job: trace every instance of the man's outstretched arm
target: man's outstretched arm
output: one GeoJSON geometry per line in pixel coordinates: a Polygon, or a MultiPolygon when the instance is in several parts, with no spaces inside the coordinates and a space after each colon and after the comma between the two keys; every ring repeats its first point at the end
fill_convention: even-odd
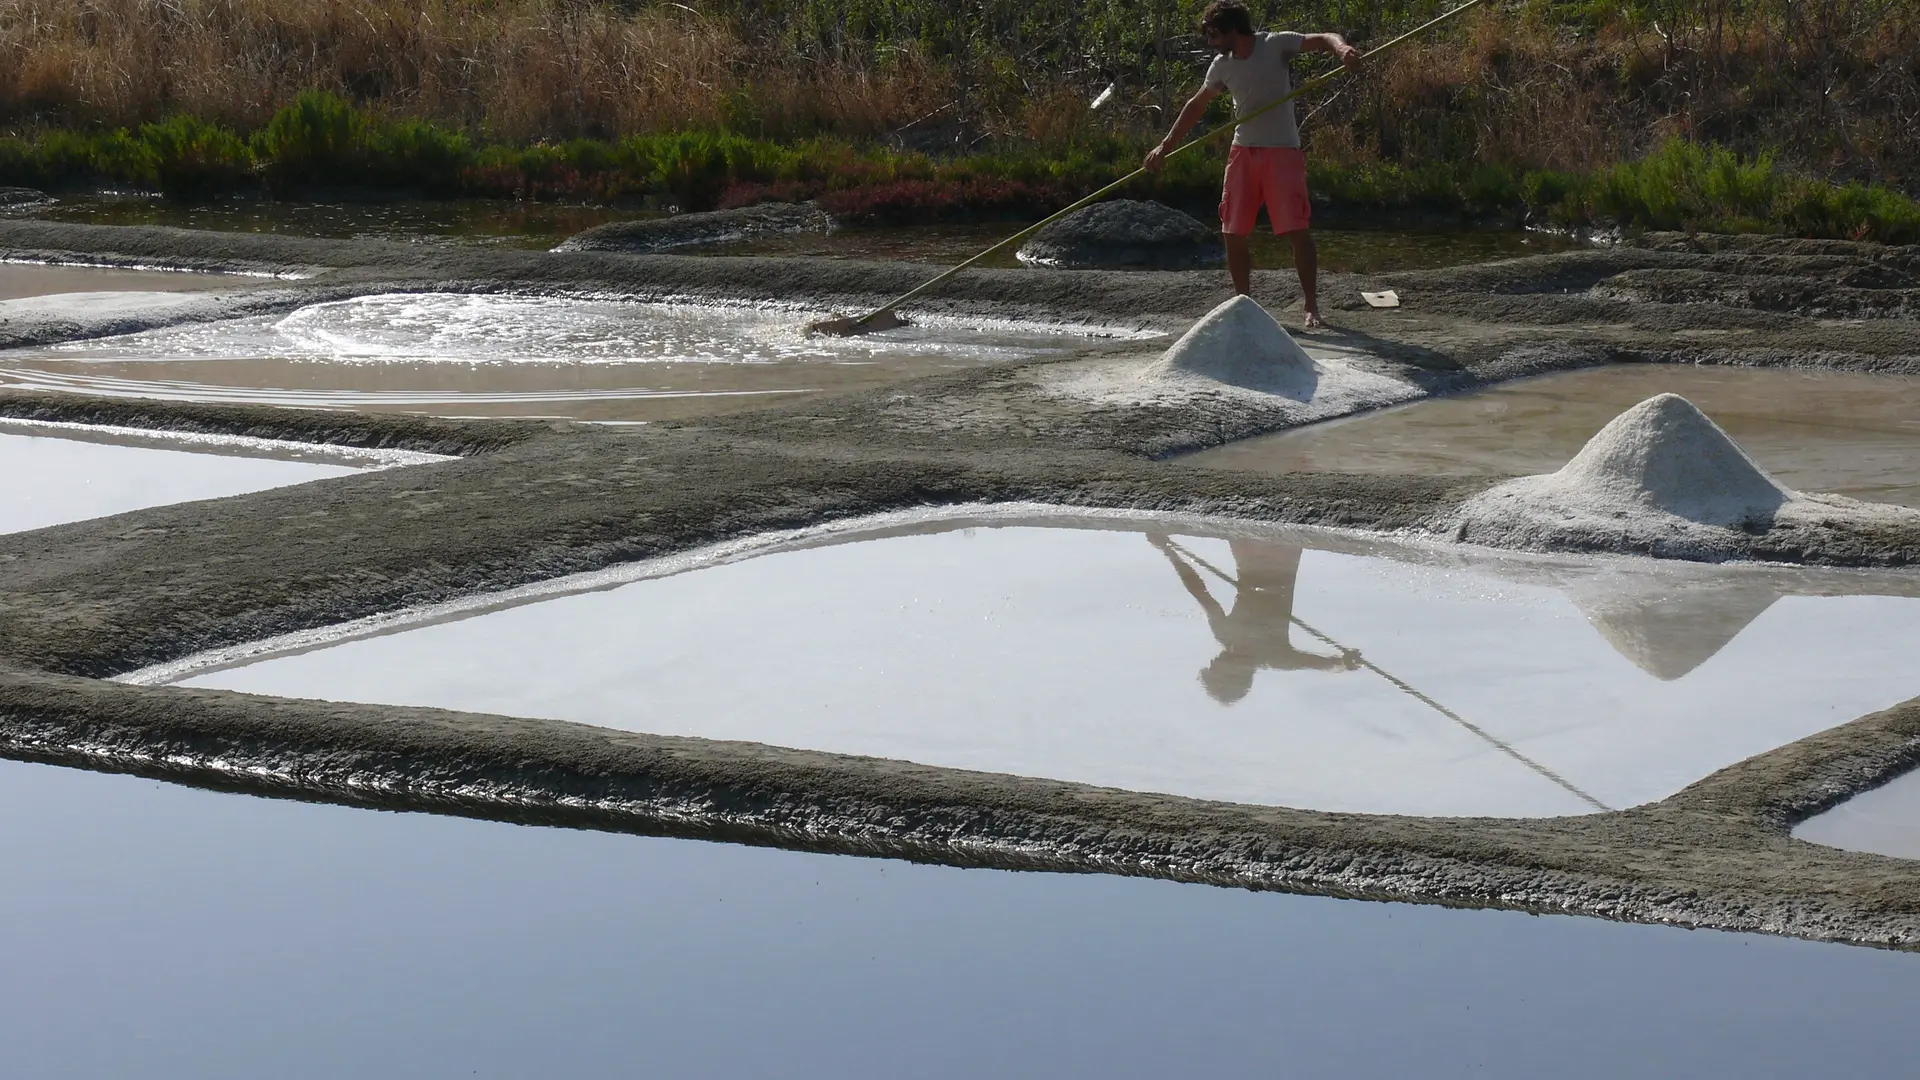
{"type": "Polygon", "coordinates": [[[1166,154],[1175,148],[1192,128],[1197,124],[1209,105],[1223,91],[1204,85],[1190,98],[1180,112],[1167,136],[1147,154],[1142,166],[1149,171],[1156,171],[1161,168],[1166,154]]]}
{"type": "Polygon", "coordinates": [[[1362,55],[1359,50],[1351,45],[1339,34],[1329,32],[1302,35],[1302,51],[1311,52],[1324,52],[1334,55],[1345,68],[1355,70],[1360,66],[1362,55]]]}

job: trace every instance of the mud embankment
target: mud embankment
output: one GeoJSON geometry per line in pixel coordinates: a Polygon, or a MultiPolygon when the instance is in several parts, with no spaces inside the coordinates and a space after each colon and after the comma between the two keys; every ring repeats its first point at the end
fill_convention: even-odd
{"type": "MultiPolygon", "coordinates": [[[[1433,521],[1499,479],[1242,473],[1179,467],[1155,458],[1281,427],[1285,413],[1225,392],[1135,407],[1058,392],[1060,371],[1144,363],[1158,348],[1127,344],[1036,363],[935,378],[780,409],[634,429],[492,424],[22,395],[0,396],[0,414],[340,440],[467,453],[463,459],[0,537],[0,745],[8,754],[289,797],[982,865],[1142,874],[1249,887],[1585,914],[1908,946],[1920,943],[1920,864],[1836,851],[1790,840],[1790,824],[1912,765],[1920,749],[1920,706],[1902,705],[1726,769],[1653,806],[1580,818],[1529,820],[1394,818],[1224,804],[748,744],[630,734],[558,722],[114,684],[102,678],[208,649],[780,529],[916,506],[1009,501],[1163,510],[1374,529],[1411,529],[1433,521]]],[[[1610,362],[1731,363],[1920,373],[1920,326],[1891,302],[1838,323],[1817,306],[1747,304],[1734,286],[1686,303],[1622,291],[1652,273],[1833,279],[1833,258],[1900,293],[1899,253],[1859,246],[1777,249],[1758,243],[1658,239],[1652,245],[1418,274],[1328,277],[1323,286],[1336,329],[1298,337],[1307,347],[1343,348],[1358,368],[1443,393],[1523,375],[1610,362]],[[1402,309],[1361,310],[1359,288],[1395,287],[1402,309]]],[[[816,307],[857,306],[917,285],[926,268],[886,264],[507,252],[0,222],[0,254],[310,273],[281,299],[407,288],[699,296],[816,307]]],[[[1219,274],[1004,271],[964,273],[932,305],[942,311],[1181,328],[1226,297],[1219,274]]],[[[1751,550],[1752,555],[1846,565],[1920,562],[1920,536],[1883,534],[1804,551],[1751,550]]],[[[1260,301],[1297,327],[1291,272],[1260,275],[1260,301]]],[[[0,329],[11,344],[74,332],[49,326],[0,329]]]]}

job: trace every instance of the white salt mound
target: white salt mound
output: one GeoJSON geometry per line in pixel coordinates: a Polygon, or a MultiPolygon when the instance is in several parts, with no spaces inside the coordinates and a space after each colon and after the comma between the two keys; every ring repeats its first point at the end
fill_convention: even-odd
{"type": "Polygon", "coordinates": [[[1920,528],[1920,512],[1829,495],[1807,495],[1782,487],[1749,458],[1726,433],[1683,397],[1664,393],[1631,408],[1601,429],[1569,463],[1552,474],[1524,477],[1500,484],[1467,501],[1443,524],[1459,540],[1505,547],[1604,549],[1711,558],[1737,554],[1743,538],[1778,527],[1823,529],[1870,521],[1920,528]]]}
{"type": "Polygon", "coordinates": [[[1569,463],[1532,486],[1537,494],[1604,506],[1664,512],[1698,523],[1737,528],[1767,519],[1792,493],[1775,482],[1715,423],[1685,398],[1669,393],[1656,396],[1622,413],[1598,432],[1569,463]]]}
{"type": "Polygon", "coordinates": [[[1321,373],[1315,362],[1257,302],[1241,294],[1216,307],[1196,323],[1163,356],[1142,373],[1147,380],[1203,379],[1304,401],[1313,397],[1321,373]]]}

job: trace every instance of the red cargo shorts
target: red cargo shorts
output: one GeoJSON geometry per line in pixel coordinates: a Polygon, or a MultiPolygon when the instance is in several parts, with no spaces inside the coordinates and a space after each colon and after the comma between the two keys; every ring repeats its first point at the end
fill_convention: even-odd
{"type": "Polygon", "coordinates": [[[1303,150],[1298,148],[1282,147],[1253,147],[1234,145],[1231,149],[1225,174],[1220,212],[1223,234],[1246,236],[1253,231],[1259,209],[1264,203],[1275,234],[1279,235],[1308,228],[1310,224],[1310,207],[1303,150]]]}

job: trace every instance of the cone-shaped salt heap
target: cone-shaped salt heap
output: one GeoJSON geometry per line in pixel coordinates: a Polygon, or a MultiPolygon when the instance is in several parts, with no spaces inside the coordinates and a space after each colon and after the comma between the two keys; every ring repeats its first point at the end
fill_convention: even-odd
{"type": "Polygon", "coordinates": [[[1786,489],[1769,477],[1715,424],[1683,398],[1667,393],[1638,404],[1608,424],[1565,467],[1551,474],[1522,477],[1484,490],[1432,524],[1459,541],[1509,548],[1625,552],[1668,558],[1716,560],[1739,557],[1776,558],[1785,551],[1798,562],[1829,549],[1855,552],[1862,543],[1860,529],[1871,529],[1878,545],[1888,536],[1907,536],[1920,545],[1920,511],[1786,489]]]}
{"type": "Polygon", "coordinates": [[[1554,490],[1592,505],[1632,505],[1665,512],[1698,523],[1737,528],[1767,518],[1789,495],[1743,452],[1723,430],[1685,398],[1670,393],[1655,396],[1621,414],[1599,431],[1569,463],[1536,487],[1542,495],[1554,490]]]}
{"type": "Polygon", "coordinates": [[[1200,378],[1304,401],[1313,397],[1320,375],[1315,363],[1281,326],[1251,298],[1240,294],[1225,302],[1204,316],[1143,374],[1149,379],[1200,378]]]}
{"type": "MultiPolygon", "coordinates": [[[[1777,484],[1736,445],[1729,436],[1683,397],[1665,393],[1634,406],[1602,428],[1569,463],[1555,473],[1518,478],[1496,486],[1466,501],[1445,524],[1459,540],[1504,547],[1628,551],[1691,558],[1719,558],[1740,550],[1744,537],[1769,532],[1781,514],[1806,498],[1777,484]]],[[[1840,505],[1852,501],[1823,496],[1837,513],[1852,513],[1840,505]]]]}

